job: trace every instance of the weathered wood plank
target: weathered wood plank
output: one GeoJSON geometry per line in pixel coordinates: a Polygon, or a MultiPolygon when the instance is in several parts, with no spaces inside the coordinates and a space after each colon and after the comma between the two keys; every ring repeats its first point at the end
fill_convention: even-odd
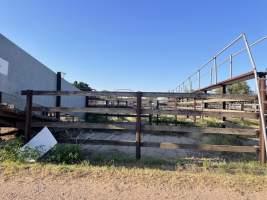
{"type": "Polygon", "coordinates": [[[258,130],[254,129],[250,129],[230,128],[219,128],[205,127],[207,128],[198,127],[178,126],[179,125],[174,126],[162,125],[145,125],[142,127],[144,131],[150,131],[169,132],[188,133],[208,134],[214,134],[233,135],[238,135],[242,136],[253,137],[257,136],[258,132],[258,130]]]}
{"type": "Polygon", "coordinates": [[[113,108],[87,107],[80,108],[76,107],[33,107],[33,111],[46,112],[62,112],[67,113],[82,112],[86,113],[105,114],[114,114],[118,115],[121,114],[125,115],[130,114],[134,115],[136,114],[135,109],[129,108],[113,108]]]}
{"type": "MultiPolygon", "coordinates": [[[[106,96],[113,97],[111,96],[118,97],[135,97],[137,93],[133,92],[125,92],[107,91],[39,91],[35,90],[34,92],[33,90],[33,95],[37,95],[52,96],[94,96],[92,97],[106,96]]],[[[27,95],[28,93],[27,89],[26,91],[21,92],[22,95],[27,95]]]]}
{"type": "MultiPolygon", "coordinates": [[[[250,129],[228,128],[214,128],[208,127],[206,128],[196,127],[180,126],[156,125],[142,125],[142,130],[143,130],[147,132],[169,132],[186,133],[209,134],[213,134],[234,135],[238,135],[242,136],[253,137],[257,136],[258,130],[254,129],[250,129]]],[[[117,130],[135,130],[135,125],[133,124],[123,123],[103,124],[97,123],[75,122],[33,122],[32,125],[33,128],[42,127],[46,126],[50,128],[66,128],[64,129],[72,128],[90,129],[117,130]]]]}
{"type": "MultiPolygon", "coordinates": [[[[208,151],[229,152],[239,152],[256,153],[259,147],[255,146],[240,146],[220,145],[213,145],[205,144],[201,145],[191,144],[182,144],[166,142],[161,142],[163,143],[157,142],[141,142],[141,146],[144,147],[150,147],[166,149],[190,149],[202,151],[208,151]]],[[[137,142],[133,141],[124,141],[104,140],[95,140],[89,139],[91,140],[79,139],[58,139],[58,142],[63,143],[85,144],[101,145],[105,145],[126,146],[135,146],[137,142]]]]}
{"type": "MultiPolygon", "coordinates": [[[[142,114],[164,115],[178,115],[195,116],[199,116],[203,115],[213,117],[229,117],[227,118],[236,117],[253,118],[257,119],[258,117],[258,113],[241,111],[227,110],[217,110],[213,109],[197,110],[188,109],[166,110],[158,110],[146,109],[142,109],[142,114]]],[[[135,110],[131,108],[94,108],[88,107],[90,108],[64,107],[33,107],[33,111],[54,112],[62,112],[66,113],[83,112],[87,113],[104,114],[115,114],[119,115],[120,114],[125,115],[132,114],[136,114],[135,110]]]]}
{"type": "MultiPolygon", "coordinates": [[[[216,94],[194,93],[178,93],[158,92],[143,92],[143,97],[158,98],[156,97],[175,98],[189,98],[194,99],[192,98],[199,99],[229,99],[238,100],[243,99],[243,100],[247,99],[251,99],[251,95],[230,94],[216,94]]],[[[88,96],[99,97],[103,96],[110,97],[136,97],[136,92],[126,92],[106,91],[33,91],[33,95],[55,96],[88,96]]],[[[26,95],[30,92],[26,90],[21,92],[22,95],[26,95]]]]}
{"type": "Polygon", "coordinates": [[[143,142],[142,145],[144,147],[156,147],[164,149],[190,149],[202,151],[209,151],[228,152],[239,152],[256,153],[258,148],[257,146],[239,146],[221,145],[217,145],[203,144],[199,145],[195,144],[182,144],[167,142],[157,143],[159,142],[143,142]]]}
{"type": "Polygon", "coordinates": [[[163,115],[177,115],[196,116],[201,116],[201,115],[213,117],[226,117],[230,118],[235,117],[254,118],[257,119],[258,117],[258,113],[246,112],[242,111],[224,110],[213,110],[209,109],[201,110],[191,110],[187,109],[173,110],[157,110],[145,109],[141,112],[144,114],[163,115]]]}
{"type": "Polygon", "coordinates": [[[35,128],[42,127],[46,126],[50,128],[64,128],[66,129],[71,128],[90,129],[94,129],[119,130],[135,130],[135,125],[133,124],[120,123],[114,124],[96,123],[77,122],[33,122],[31,126],[35,128]]]}
{"type": "Polygon", "coordinates": [[[120,140],[122,141],[108,140],[96,140],[86,139],[88,140],[82,139],[67,139],[63,138],[65,139],[58,139],[56,140],[60,143],[64,143],[79,144],[85,144],[102,145],[106,145],[123,146],[136,146],[136,142],[134,141],[126,141],[120,140]]]}

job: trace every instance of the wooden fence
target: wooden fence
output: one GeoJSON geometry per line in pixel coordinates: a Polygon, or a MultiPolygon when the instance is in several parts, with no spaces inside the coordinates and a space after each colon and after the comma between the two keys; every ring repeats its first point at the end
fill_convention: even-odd
{"type": "Polygon", "coordinates": [[[260,129],[244,128],[230,128],[226,127],[220,128],[186,126],[180,125],[174,121],[174,123],[165,124],[159,123],[159,116],[175,116],[176,121],[178,116],[191,117],[194,122],[196,118],[207,117],[213,117],[222,119],[229,118],[239,118],[258,119],[260,114],[256,111],[236,110],[228,110],[226,104],[236,102],[250,102],[256,100],[256,96],[252,95],[206,94],[208,93],[171,93],[149,92],[109,92],[105,91],[101,92],[91,91],[92,92],[82,91],[36,91],[28,90],[21,93],[27,96],[25,131],[25,138],[27,142],[31,137],[31,129],[46,126],[52,128],[63,128],[68,129],[70,128],[102,130],[128,130],[135,131],[136,135],[136,141],[130,141],[98,140],[63,139],[58,140],[67,143],[75,143],[105,145],[136,146],[136,158],[140,160],[142,147],[157,147],[165,149],[193,149],[201,151],[243,152],[255,153],[259,151],[261,156],[264,152],[264,144],[260,141],[258,146],[242,146],[222,145],[200,144],[183,144],[167,142],[142,142],[141,133],[152,132],[163,132],[188,133],[213,134],[226,135],[237,135],[243,137],[259,137],[260,133],[260,129]],[[135,117],[135,123],[123,122],[110,123],[74,122],[66,122],[62,121],[50,122],[31,122],[32,114],[36,112],[46,113],[50,112],[61,113],[85,113],[102,115],[108,117],[114,116],[121,117],[135,117]],[[33,107],[32,102],[33,96],[41,96],[39,95],[52,96],[85,96],[85,107],[62,107],[58,106],[52,107],[33,107]],[[206,105],[212,102],[218,102],[224,105],[220,108],[211,109],[206,105]]]}

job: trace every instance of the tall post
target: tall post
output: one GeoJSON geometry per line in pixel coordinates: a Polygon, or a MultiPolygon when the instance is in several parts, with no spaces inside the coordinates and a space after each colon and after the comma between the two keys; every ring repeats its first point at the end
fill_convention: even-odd
{"type": "MultiPolygon", "coordinates": [[[[85,108],[89,107],[89,96],[85,96],[85,108]]],[[[89,113],[85,113],[85,121],[89,121],[88,120],[89,113]]]]}
{"type": "Polygon", "coordinates": [[[141,92],[137,92],[136,96],[137,98],[136,116],[136,159],[140,159],[141,157],[141,120],[142,104],[142,94],[141,92]]]}
{"type": "MultiPolygon", "coordinates": [[[[109,100],[106,100],[105,102],[105,106],[106,108],[109,107],[109,100]]],[[[106,113],[105,118],[107,122],[109,118],[108,119],[108,114],[107,115],[106,113]]],[[[129,102],[126,101],[127,104],[129,102]]],[[[128,106],[126,103],[126,107],[128,106]]]]}
{"type": "Polygon", "coordinates": [[[217,66],[217,59],[218,58],[214,57],[214,63],[215,77],[215,83],[216,85],[218,81],[218,77],[217,66]]]}
{"type": "MultiPolygon", "coordinates": [[[[174,98],[175,102],[175,110],[177,111],[178,106],[177,99],[176,97],[174,98]]],[[[177,115],[175,115],[175,126],[177,126],[177,115]]]]}
{"type": "Polygon", "coordinates": [[[0,104],[3,102],[2,97],[2,92],[0,90],[0,104]]]}
{"type": "MultiPolygon", "coordinates": [[[[57,83],[56,87],[57,91],[61,91],[61,77],[62,79],[61,74],[61,72],[57,72],[57,83]]],[[[61,96],[56,96],[56,107],[60,107],[61,105],[61,96]]],[[[57,120],[60,120],[60,112],[56,112],[56,116],[57,120]]]]}
{"type": "MultiPolygon", "coordinates": [[[[153,117],[153,115],[151,114],[149,114],[149,124],[152,125],[153,117]]],[[[152,100],[151,99],[149,100],[151,111],[153,109],[152,106],[152,100]]]]}
{"type": "Polygon", "coordinates": [[[210,71],[210,76],[211,86],[213,83],[213,70],[211,66],[210,71]]]}
{"type": "MultiPolygon", "coordinates": [[[[208,103],[204,102],[204,109],[207,109],[208,107],[208,103]]],[[[205,89],[204,93],[207,94],[207,91],[205,89]]],[[[204,115],[202,115],[202,118],[204,118],[204,115]]]]}
{"type": "MultiPolygon", "coordinates": [[[[196,107],[197,103],[196,104],[196,99],[194,97],[193,101],[193,105],[194,111],[196,111],[196,107]]],[[[196,123],[196,115],[193,116],[194,123],[196,123]]]]}
{"type": "Polygon", "coordinates": [[[192,85],[191,76],[189,79],[189,92],[192,92],[192,85]]]}
{"type": "MultiPolygon", "coordinates": [[[[226,94],[226,85],[223,85],[222,90],[222,94],[226,94]]],[[[222,109],[225,110],[226,108],[226,103],[224,100],[222,103],[222,109]]],[[[226,117],[223,117],[222,120],[225,121],[226,121],[226,117]]],[[[225,124],[221,125],[224,127],[222,128],[225,128],[225,124]]]]}
{"type": "Polygon", "coordinates": [[[25,116],[25,123],[24,142],[27,143],[31,138],[31,131],[32,115],[32,104],[33,92],[32,90],[28,90],[27,93],[26,99],[25,116]]]}
{"type": "MultiPolygon", "coordinates": [[[[159,123],[159,115],[157,113],[156,118],[156,125],[160,124],[159,123]]],[[[159,110],[159,101],[157,99],[156,109],[159,110]]]]}
{"type": "Polygon", "coordinates": [[[232,78],[233,74],[233,70],[232,66],[233,68],[232,63],[233,65],[232,58],[233,58],[232,53],[229,58],[230,66],[229,65],[230,69],[229,68],[230,72],[230,78],[232,78]]]}
{"type": "Polygon", "coordinates": [[[201,77],[200,70],[198,70],[198,87],[200,90],[201,86],[201,77]]]}
{"type": "MultiPolygon", "coordinates": [[[[266,127],[262,127],[262,124],[260,119],[260,123],[259,140],[259,159],[261,163],[266,163],[266,150],[263,132],[262,130],[266,127]]],[[[267,109],[267,107],[265,103],[266,101],[266,79],[265,75],[260,75],[259,78],[259,87],[260,93],[262,100],[262,107],[264,111],[267,109]]]]}

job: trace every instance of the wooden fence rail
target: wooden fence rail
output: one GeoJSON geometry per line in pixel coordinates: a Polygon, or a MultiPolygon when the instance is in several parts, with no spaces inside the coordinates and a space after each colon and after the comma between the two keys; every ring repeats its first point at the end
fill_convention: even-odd
{"type": "Polygon", "coordinates": [[[226,110],[225,102],[230,101],[250,101],[255,100],[255,95],[240,95],[218,94],[196,93],[173,93],[151,92],[112,92],[106,91],[98,92],[94,91],[90,92],[86,91],[34,91],[28,90],[21,93],[27,96],[25,128],[25,142],[31,138],[31,129],[46,126],[52,128],[62,128],[66,129],[73,128],[81,129],[120,130],[126,130],[135,131],[136,138],[135,141],[92,140],[70,139],[64,139],[60,138],[59,141],[67,143],[92,144],[99,145],[109,145],[132,146],[136,146],[136,158],[141,159],[141,147],[154,147],[166,149],[192,149],[202,151],[244,152],[253,153],[257,152],[258,150],[262,151],[262,143],[259,143],[259,146],[241,146],[221,145],[199,144],[183,144],[163,142],[143,142],[141,136],[143,132],[174,132],[178,134],[183,133],[187,133],[231,135],[237,135],[243,137],[257,137],[260,133],[259,129],[243,128],[229,128],[195,127],[176,125],[159,125],[158,120],[160,115],[167,116],[175,116],[175,120],[179,116],[193,116],[195,122],[197,116],[206,116],[219,118],[224,120],[227,118],[241,118],[258,119],[258,113],[245,111],[231,110],[226,110]],[[32,122],[31,118],[34,112],[74,113],[80,113],[99,114],[109,116],[130,116],[135,118],[135,123],[108,123],[64,122],[60,121],[54,122],[32,122]],[[56,107],[33,107],[32,103],[34,95],[39,96],[85,96],[85,107],[80,108],[76,107],[61,107],[59,102],[56,107]],[[207,103],[217,101],[224,104],[223,109],[207,109],[207,103]],[[193,102],[193,108],[189,108],[185,109],[179,106],[178,100],[182,99],[193,102]],[[152,116],[157,116],[157,125],[152,123],[152,116]],[[149,117],[149,124],[142,121],[142,117],[149,117]],[[118,101],[116,105],[108,106],[111,100],[118,101]],[[95,102],[94,106],[89,105],[90,98],[95,102]],[[119,101],[125,101],[124,106],[121,106],[119,101]],[[196,108],[197,102],[203,106],[196,108]],[[97,101],[101,101],[101,105],[97,105],[97,101]]]}

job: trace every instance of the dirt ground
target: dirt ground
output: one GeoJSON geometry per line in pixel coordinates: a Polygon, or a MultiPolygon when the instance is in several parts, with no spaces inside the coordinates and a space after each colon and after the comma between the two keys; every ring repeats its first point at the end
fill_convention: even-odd
{"type": "Polygon", "coordinates": [[[0,174],[0,200],[24,200],[39,199],[43,200],[62,199],[95,199],[100,200],[109,199],[113,200],[122,199],[154,199],[203,199],[207,200],[212,199],[218,199],[222,200],[227,199],[240,199],[267,200],[267,189],[254,187],[253,189],[242,182],[247,182],[241,180],[241,185],[234,185],[230,186],[220,185],[220,178],[209,178],[208,176],[198,177],[190,176],[179,174],[172,178],[172,174],[167,174],[167,176],[157,175],[154,174],[147,176],[145,171],[140,174],[133,172],[129,173],[131,174],[120,172],[121,173],[105,172],[98,171],[93,173],[84,175],[83,173],[74,176],[66,174],[58,176],[52,175],[44,175],[40,171],[38,176],[25,173],[21,174],[15,174],[11,176],[0,174]]]}

